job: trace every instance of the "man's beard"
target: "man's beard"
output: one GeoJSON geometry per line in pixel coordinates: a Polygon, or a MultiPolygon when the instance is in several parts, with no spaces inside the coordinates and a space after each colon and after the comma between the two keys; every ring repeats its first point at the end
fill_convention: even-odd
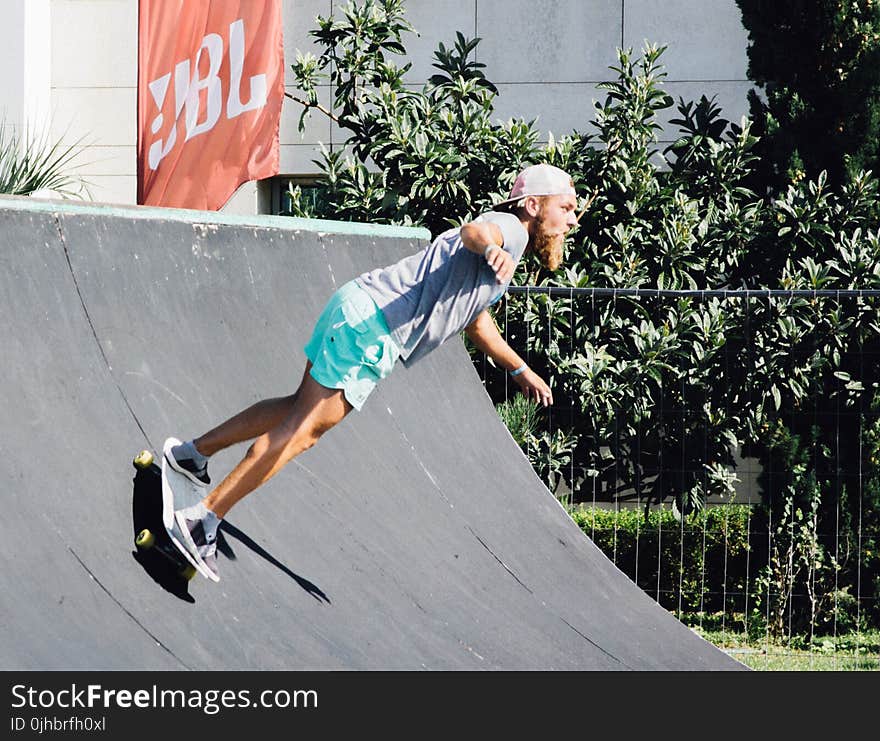
{"type": "Polygon", "coordinates": [[[557,270],[562,263],[565,238],[565,234],[551,234],[545,231],[544,232],[543,221],[539,219],[537,226],[537,232],[534,238],[533,251],[537,256],[543,268],[553,271],[557,270]]]}

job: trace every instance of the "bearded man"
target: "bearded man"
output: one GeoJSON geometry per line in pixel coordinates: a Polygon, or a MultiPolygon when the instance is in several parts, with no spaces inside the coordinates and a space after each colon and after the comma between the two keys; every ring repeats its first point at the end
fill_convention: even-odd
{"type": "Polygon", "coordinates": [[[169,535],[184,555],[205,576],[217,582],[216,541],[218,526],[232,506],[268,480],[295,457],[312,446],[351,411],[360,409],[379,381],[390,373],[398,360],[409,367],[451,337],[464,330],[475,346],[507,371],[525,395],[546,406],[552,404],[552,390],[504,340],[487,309],[504,295],[523,253],[533,252],[547,270],[560,267],[565,236],[577,223],[577,198],[571,177],[559,168],[539,163],[520,172],[508,198],[471,222],[441,234],[425,249],[389,266],[364,273],[339,288],[326,305],[304,350],[307,361],[301,384],[293,395],[258,402],[203,435],[184,443],[173,437],[165,441],[163,468],[167,468],[171,493],[163,501],[169,535]],[[217,487],[208,492],[207,460],[217,452],[247,440],[255,440],[243,459],[217,487]],[[206,495],[197,505],[182,507],[190,483],[203,488],[206,495]]]}

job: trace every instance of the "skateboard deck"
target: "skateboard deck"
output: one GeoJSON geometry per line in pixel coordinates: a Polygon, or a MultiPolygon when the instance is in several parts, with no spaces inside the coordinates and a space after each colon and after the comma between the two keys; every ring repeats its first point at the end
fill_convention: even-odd
{"type": "Polygon", "coordinates": [[[163,522],[170,539],[181,551],[183,555],[204,577],[216,582],[218,578],[203,562],[191,555],[182,543],[173,537],[171,529],[174,523],[174,511],[197,504],[204,498],[206,491],[204,487],[197,484],[187,477],[170,466],[168,460],[171,448],[181,444],[180,440],[172,437],[165,440],[161,466],[162,474],[163,522]]]}

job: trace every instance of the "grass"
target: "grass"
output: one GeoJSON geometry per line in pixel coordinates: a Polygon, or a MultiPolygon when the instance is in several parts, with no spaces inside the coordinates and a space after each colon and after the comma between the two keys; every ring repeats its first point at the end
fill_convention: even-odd
{"type": "Polygon", "coordinates": [[[704,630],[694,627],[697,633],[742,663],[757,671],[880,671],[880,631],[833,637],[818,637],[814,639],[812,646],[798,647],[794,641],[773,642],[763,638],[759,640],[751,639],[744,635],[727,631],[704,630]]]}

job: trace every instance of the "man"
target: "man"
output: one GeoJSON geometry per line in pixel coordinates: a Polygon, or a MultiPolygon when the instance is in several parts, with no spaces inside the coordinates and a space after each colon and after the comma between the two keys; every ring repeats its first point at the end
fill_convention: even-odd
{"type": "Polygon", "coordinates": [[[210,456],[234,444],[255,439],[244,458],[219,485],[194,506],[174,509],[173,535],[184,544],[191,560],[208,576],[217,582],[216,541],[217,527],[230,508],[269,479],[295,457],[312,446],[353,409],[360,409],[379,380],[389,375],[398,359],[408,367],[463,329],[474,345],[507,371],[525,395],[546,406],[553,402],[550,388],[503,339],[487,309],[504,295],[523,252],[531,250],[548,270],[560,267],[565,236],[576,223],[576,195],[570,175],[555,167],[543,164],[528,167],[517,177],[509,198],[472,222],[441,234],[424,250],[393,265],[365,273],[340,288],[327,303],[304,350],[308,360],[299,389],[291,396],[260,401],[203,435],[185,443],[170,437],[163,448],[167,465],[208,491],[207,463],[210,456]]]}

